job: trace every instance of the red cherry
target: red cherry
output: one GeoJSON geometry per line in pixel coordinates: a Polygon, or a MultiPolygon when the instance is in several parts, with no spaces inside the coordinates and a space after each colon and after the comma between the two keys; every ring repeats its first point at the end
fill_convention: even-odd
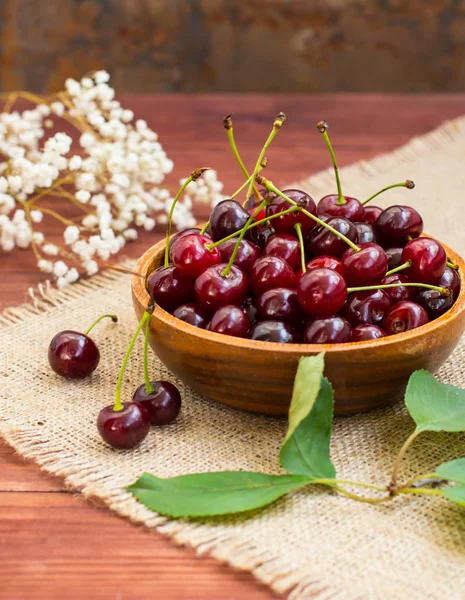
{"type": "MultiPolygon", "coordinates": [[[[308,248],[312,256],[324,255],[331,255],[340,258],[344,253],[348,247],[347,243],[323,226],[320,226],[313,229],[308,238],[308,248]]],[[[334,217],[327,220],[327,224],[331,226],[337,231],[345,236],[353,242],[357,244],[358,238],[357,230],[352,222],[342,217],[334,217]]]]}
{"type": "Polygon", "coordinates": [[[147,281],[147,289],[149,294],[159,306],[170,312],[180,304],[187,302],[193,297],[193,282],[185,278],[173,265],[167,267],[160,267],[151,273],[147,281]]]}
{"type": "Polygon", "coordinates": [[[246,336],[250,328],[251,323],[243,310],[237,306],[227,305],[220,308],[214,313],[210,322],[207,327],[208,330],[214,332],[226,335],[242,338],[246,336]]]}
{"type": "Polygon", "coordinates": [[[272,256],[263,256],[255,262],[250,272],[250,278],[249,282],[253,293],[257,296],[267,290],[276,287],[284,287],[294,289],[296,285],[296,275],[288,263],[280,258],[272,256]]]}
{"type": "Polygon", "coordinates": [[[392,247],[386,249],[386,254],[388,258],[388,270],[391,270],[401,265],[402,263],[402,257],[403,247],[392,247]]]}
{"type": "Polygon", "coordinates": [[[146,408],[140,404],[135,402],[123,403],[123,409],[118,411],[114,410],[113,406],[108,406],[102,409],[99,414],[97,420],[97,426],[100,434],[104,441],[114,448],[119,449],[129,449],[134,447],[140,443],[148,434],[150,427],[150,419],[149,414],[146,408]]]}
{"type": "Polygon", "coordinates": [[[258,320],[279,321],[287,322],[293,326],[297,326],[302,323],[304,316],[298,300],[297,294],[295,290],[284,288],[274,288],[266,291],[258,297],[256,303],[258,320]]]}
{"type": "Polygon", "coordinates": [[[350,294],[346,304],[343,309],[342,314],[349,322],[353,327],[365,323],[377,325],[381,325],[385,317],[391,309],[392,305],[391,300],[384,290],[374,290],[355,292],[350,294]]]}
{"type": "MultiPolygon", "coordinates": [[[[309,217],[299,212],[294,212],[276,218],[271,221],[272,225],[276,232],[292,234],[295,233],[295,224],[300,223],[302,227],[302,232],[304,236],[309,233],[316,223],[309,217]]],[[[282,192],[302,208],[316,216],[316,206],[314,201],[309,194],[300,190],[290,189],[282,192]]],[[[279,196],[274,196],[271,200],[268,206],[268,215],[270,216],[286,210],[292,207],[292,205],[279,196]]]]}
{"type": "Polygon", "coordinates": [[[151,384],[154,389],[152,392],[147,392],[145,383],[139,386],[136,390],[133,396],[133,401],[144,407],[148,412],[151,425],[160,426],[166,425],[174,421],[178,417],[181,407],[181,397],[177,388],[171,383],[167,381],[152,381],[151,384]]]}
{"type": "Polygon", "coordinates": [[[373,225],[377,219],[384,210],[378,206],[370,205],[368,206],[364,206],[364,215],[362,221],[368,224],[373,225]]]}
{"type": "Polygon", "coordinates": [[[299,269],[301,262],[301,253],[299,241],[296,237],[288,234],[275,234],[269,238],[263,250],[263,256],[276,256],[284,260],[295,270],[299,269]]]}
{"type": "Polygon", "coordinates": [[[374,243],[359,244],[360,250],[355,252],[351,247],[347,249],[342,258],[342,265],[345,279],[348,284],[353,286],[364,285],[371,285],[380,282],[387,272],[388,263],[388,259],[386,254],[382,247],[374,243]]]}
{"type": "Polygon", "coordinates": [[[456,300],[452,292],[448,297],[436,290],[430,289],[419,289],[415,299],[417,303],[421,305],[426,311],[430,319],[432,320],[437,318],[449,310],[456,300]]]}
{"type": "Polygon", "coordinates": [[[287,323],[279,321],[261,321],[253,326],[249,332],[248,337],[253,340],[278,343],[296,343],[299,341],[297,333],[293,327],[287,323]]]}
{"type": "MultiPolygon", "coordinates": [[[[227,199],[218,203],[214,208],[210,216],[210,227],[213,240],[218,241],[238,231],[243,228],[251,216],[246,209],[237,201],[231,199],[227,199]]],[[[255,236],[254,228],[245,234],[248,238],[252,231],[255,236]]]]}
{"type": "Polygon", "coordinates": [[[299,301],[304,311],[309,315],[313,317],[333,315],[341,309],[347,298],[347,286],[343,277],[335,271],[325,268],[320,268],[307,271],[300,279],[297,286],[297,293],[299,301]]]}
{"type": "Polygon", "coordinates": [[[418,237],[423,231],[423,221],[419,213],[411,207],[398,205],[393,205],[382,212],[375,223],[375,230],[384,247],[389,246],[396,246],[403,245],[408,241],[409,237],[414,238],[418,237]]]}
{"type": "MultiPolygon", "coordinates": [[[[383,291],[390,297],[392,304],[396,303],[403,300],[413,300],[416,294],[415,288],[410,286],[406,287],[401,285],[399,287],[391,288],[387,288],[383,291]]],[[[399,273],[390,275],[384,278],[381,283],[382,285],[389,284],[400,284],[409,282],[409,278],[405,275],[399,272],[399,273]]]]}
{"type": "Polygon", "coordinates": [[[373,226],[367,223],[363,222],[354,222],[354,225],[357,231],[358,241],[359,244],[372,242],[375,243],[377,242],[375,232],[373,226]]]}
{"type": "Polygon", "coordinates": [[[338,272],[341,276],[343,273],[342,262],[338,259],[333,256],[322,255],[314,258],[309,261],[306,265],[306,271],[311,270],[317,268],[328,268],[338,272]]]}
{"type": "Polygon", "coordinates": [[[455,299],[458,297],[460,290],[460,279],[456,271],[450,267],[446,266],[443,274],[435,283],[437,286],[450,288],[452,290],[453,296],[455,299]]]}
{"type": "Polygon", "coordinates": [[[201,328],[205,328],[209,321],[209,314],[207,310],[203,307],[198,304],[192,303],[187,303],[179,306],[173,311],[173,316],[193,326],[201,328]]]}
{"type": "Polygon", "coordinates": [[[210,310],[216,310],[222,306],[229,305],[241,306],[247,294],[247,280],[243,272],[237,267],[233,265],[228,276],[223,275],[223,271],[228,266],[224,262],[207,268],[195,281],[195,292],[198,303],[210,310]]]}
{"type": "Polygon", "coordinates": [[[410,261],[411,265],[405,272],[412,281],[423,283],[434,283],[438,278],[442,276],[445,270],[447,261],[447,255],[441,244],[435,240],[430,238],[422,237],[410,241],[404,248],[402,255],[402,263],[410,261]]]}
{"type": "Polygon", "coordinates": [[[180,239],[176,244],[173,250],[173,264],[178,270],[180,274],[187,278],[194,279],[202,272],[210,266],[217,264],[221,261],[220,250],[216,247],[209,250],[205,246],[212,242],[207,236],[195,234],[190,234],[180,239]]]}
{"type": "Polygon", "coordinates": [[[337,316],[330,316],[316,319],[309,324],[304,331],[302,338],[302,343],[316,344],[339,343],[350,342],[352,339],[352,331],[349,323],[344,318],[337,316]]]}
{"type": "Polygon", "coordinates": [[[384,321],[384,328],[387,334],[390,335],[401,333],[421,326],[429,322],[428,314],[423,307],[416,303],[409,301],[401,301],[394,305],[384,321]]]}
{"type": "Polygon", "coordinates": [[[344,217],[354,222],[357,221],[363,221],[365,211],[364,207],[359,200],[351,197],[345,196],[345,204],[339,204],[338,202],[339,198],[337,194],[332,194],[323,197],[319,202],[317,207],[318,215],[321,216],[344,217]]]}
{"type": "Polygon", "coordinates": [[[55,335],[50,343],[48,351],[48,358],[51,368],[59,375],[73,379],[80,379],[88,376],[97,368],[100,358],[100,354],[98,348],[93,340],[85,334],[76,331],[66,330],[55,335]]]}
{"type": "MultiPolygon", "coordinates": [[[[200,234],[201,230],[200,228],[188,228],[178,232],[170,238],[169,257],[172,262],[173,250],[176,244],[181,238],[191,234],[200,234]]],[[[202,234],[210,237],[207,233],[202,234]]]]}
{"type": "Polygon", "coordinates": [[[363,341],[367,341],[381,338],[386,336],[386,334],[382,328],[376,325],[370,324],[360,324],[352,329],[352,342],[363,341]]]}
{"type": "MultiPolygon", "coordinates": [[[[253,265],[260,255],[260,248],[248,240],[242,239],[240,243],[239,248],[234,261],[234,264],[246,273],[248,273],[253,265]]],[[[234,251],[237,241],[238,240],[234,238],[224,242],[218,246],[221,256],[221,262],[228,263],[234,251]]]]}

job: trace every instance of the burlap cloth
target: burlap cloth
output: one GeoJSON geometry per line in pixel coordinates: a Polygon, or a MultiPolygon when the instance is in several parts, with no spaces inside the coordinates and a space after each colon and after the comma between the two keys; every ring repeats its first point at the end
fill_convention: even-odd
{"type": "MultiPolygon", "coordinates": [[[[226,562],[235,567],[248,570],[278,593],[289,593],[291,598],[392,599],[465,599],[465,511],[438,498],[403,497],[386,506],[369,506],[317,489],[301,490],[246,518],[242,516],[192,522],[167,520],[147,510],[124,489],[145,470],[164,478],[190,472],[240,469],[279,473],[278,450],[286,428],[285,421],[234,411],[200,397],[179,383],[185,403],[178,423],[163,429],[153,429],[140,448],[126,452],[111,451],[100,439],[94,422],[100,408],[112,402],[117,372],[136,322],[131,303],[130,278],[109,272],[61,291],[36,290],[31,305],[7,310],[1,319],[2,354],[0,368],[0,433],[21,455],[34,459],[43,469],[64,477],[68,485],[89,497],[98,497],[117,513],[226,562]],[[119,314],[119,324],[102,323],[93,334],[101,350],[101,364],[90,381],[66,382],[51,371],[47,362],[47,345],[54,334],[63,328],[83,329],[104,311],[119,314]]],[[[414,191],[394,190],[381,197],[380,204],[410,203],[421,210],[427,231],[445,240],[460,253],[465,254],[465,118],[456,120],[392,153],[342,170],[344,190],[362,199],[387,184],[410,178],[418,184],[414,191]]],[[[391,408],[335,421],[331,455],[341,477],[368,482],[386,483],[394,457],[414,425],[401,404],[391,408]]],[[[460,434],[423,434],[409,452],[402,471],[406,476],[430,471],[438,462],[465,454],[465,436],[460,434]]],[[[441,380],[465,387],[465,347],[463,343],[439,373],[441,380]]],[[[125,379],[123,396],[129,400],[135,387],[142,382],[142,339],[133,354],[125,379]]],[[[300,184],[317,198],[335,188],[331,169],[300,184]]],[[[154,357],[150,367],[154,377],[172,378],[154,357]]]]}

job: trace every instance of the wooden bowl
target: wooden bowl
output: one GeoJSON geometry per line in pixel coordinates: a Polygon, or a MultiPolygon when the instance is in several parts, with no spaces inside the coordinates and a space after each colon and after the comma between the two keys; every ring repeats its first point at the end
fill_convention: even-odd
{"type": "MultiPolygon", "coordinates": [[[[335,389],[335,415],[345,415],[370,410],[392,403],[403,396],[409,376],[415,370],[423,368],[435,373],[449,356],[457,344],[465,328],[465,286],[462,284],[460,294],[452,308],[441,317],[417,329],[377,340],[339,344],[277,344],[230,337],[194,327],[176,318],[157,306],[150,322],[150,344],[156,354],[171,372],[196,391],[209,398],[232,407],[269,415],[287,415],[298,361],[301,356],[314,355],[325,350],[325,373],[335,389]]],[[[144,278],[133,277],[132,284],[133,302],[139,320],[149,302],[149,296],[145,288],[146,277],[161,264],[165,243],[161,241],[146,252],[138,261],[136,269],[144,278]]],[[[465,263],[457,254],[444,245],[450,259],[459,266],[459,272],[462,283],[465,269],[465,263]]]]}

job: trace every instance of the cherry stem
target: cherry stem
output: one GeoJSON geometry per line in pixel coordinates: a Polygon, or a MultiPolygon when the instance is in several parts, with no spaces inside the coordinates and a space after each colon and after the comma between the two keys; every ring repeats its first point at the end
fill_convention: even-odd
{"type": "MultiPolygon", "coordinates": [[[[258,173],[260,169],[262,161],[265,155],[265,153],[277,133],[284,123],[286,118],[284,113],[279,113],[275,120],[273,124],[273,128],[266,141],[260,153],[258,158],[253,172],[254,178],[258,173]]],[[[251,181],[246,196],[246,201],[250,197],[253,185],[251,181]]]]}
{"type": "Polygon", "coordinates": [[[200,231],[200,235],[204,235],[208,228],[210,224],[210,221],[207,221],[200,231]]]}
{"type": "Polygon", "coordinates": [[[90,331],[94,328],[95,325],[105,318],[111,318],[111,319],[115,324],[118,320],[118,319],[116,315],[109,314],[105,314],[105,315],[100,316],[97,320],[93,322],[89,328],[84,332],[84,335],[88,335],[90,331]]]}
{"type": "Polygon", "coordinates": [[[150,319],[147,319],[145,331],[144,348],[143,363],[144,371],[145,389],[147,394],[153,393],[154,389],[150,381],[148,370],[148,345],[150,329],[150,319]]]}
{"type": "Polygon", "coordinates": [[[339,174],[338,166],[336,160],[335,154],[331,144],[327,130],[328,126],[326,122],[322,121],[317,124],[317,128],[322,135],[330,153],[335,174],[336,181],[338,193],[338,199],[337,204],[342,205],[346,204],[346,200],[342,192],[339,174]]]}
{"type": "Polygon", "coordinates": [[[362,204],[365,205],[379,195],[391,189],[399,187],[404,187],[408,189],[413,189],[415,186],[414,182],[410,180],[406,180],[406,181],[388,186],[380,190],[376,193],[363,202],[362,204]]]}
{"type": "Polygon", "coordinates": [[[194,171],[191,174],[182,185],[175,197],[171,206],[167,222],[166,241],[165,249],[164,266],[167,267],[169,266],[169,250],[171,231],[171,225],[175,207],[180,197],[186,188],[192,181],[196,181],[202,174],[205,171],[210,169],[208,168],[199,168],[194,171]]]}
{"type": "Polygon", "coordinates": [[[411,266],[411,262],[412,261],[408,260],[406,262],[402,264],[397,267],[390,270],[386,272],[386,276],[388,276],[394,274],[410,267],[411,266]]]}
{"type": "MultiPolygon", "coordinates": [[[[253,182],[253,176],[250,176],[245,166],[239,153],[235,142],[232,123],[231,114],[224,118],[224,126],[226,130],[229,142],[233,153],[243,173],[248,181],[251,177],[253,182]]],[[[260,194],[255,184],[253,184],[253,192],[258,200],[261,198],[260,194]]],[[[250,183],[250,181],[247,182],[250,183]]]]}
{"type": "Polygon", "coordinates": [[[304,242],[302,232],[302,227],[301,223],[296,223],[294,226],[298,240],[299,240],[301,259],[301,264],[302,272],[305,273],[306,271],[305,250],[304,246],[304,242]]]}
{"type": "Polygon", "coordinates": [[[443,496],[443,494],[441,490],[434,489],[430,489],[408,488],[403,488],[398,490],[398,493],[406,494],[425,495],[432,495],[443,496]]]}
{"type": "MultiPolygon", "coordinates": [[[[271,220],[290,213],[296,212],[302,210],[297,206],[291,208],[281,212],[266,217],[260,220],[250,224],[247,228],[248,229],[264,224],[271,220]]],[[[236,237],[245,227],[231,234],[213,243],[209,244],[205,246],[209,251],[227,241],[236,237]]]]}
{"type": "Polygon", "coordinates": [[[298,207],[302,213],[330,231],[346,243],[357,253],[360,249],[357,245],[348,238],[326,223],[305,209],[299,207],[297,203],[287,196],[277,188],[269,181],[263,178],[262,179],[267,190],[271,190],[281,197],[294,206],[298,207]]]}
{"type": "Polygon", "coordinates": [[[365,291],[382,289],[386,289],[400,287],[419,287],[436,290],[446,297],[450,295],[449,289],[441,287],[428,284],[420,283],[414,283],[408,282],[410,283],[387,284],[367,286],[347,288],[347,292],[350,293],[361,291],[365,291]]]}
{"type": "Polygon", "coordinates": [[[222,272],[222,276],[229,277],[232,266],[235,260],[241,243],[249,227],[252,223],[255,217],[267,204],[266,200],[263,200],[253,213],[251,215],[245,225],[240,232],[235,246],[227,266],[222,272]]]}
{"type": "Polygon", "coordinates": [[[393,490],[397,490],[397,482],[400,466],[403,459],[408,449],[413,442],[421,431],[416,428],[411,435],[407,439],[400,450],[396,459],[394,463],[392,472],[390,485],[389,487],[393,490]]]}
{"type": "Polygon", "coordinates": [[[124,357],[120,370],[117,381],[115,397],[115,401],[113,409],[115,411],[119,411],[123,410],[123,405],[121,401],[121,390],[124,373],[126,368],[129,357],[134,346],[136,340],[141,330],[146,322],[150,320],[151,316],[151,312],[145,311],[131,340],[128,348],[124,357]]]}
{"type": "Polygon", "coordinates": [[[453,263],[449,261],[447,261],[446,265],[450,268],[454,270],[458,270],[459,268],[459,266],[458,265],[453,263]]]}

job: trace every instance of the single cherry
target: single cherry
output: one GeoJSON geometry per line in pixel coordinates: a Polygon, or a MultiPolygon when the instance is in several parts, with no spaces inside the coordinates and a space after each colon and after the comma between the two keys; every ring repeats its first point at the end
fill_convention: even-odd
{"type": "Polygon", "coordinates": [[[203,307],[198,304],[192,303],[187,303],[179,306],[173,311],[173,316],[193,326],[201,328],[205,328],[209,321],[210,316],[208,311],[203,307]]]}
{"type": "MultiPolygon", "coordinates": [[[[172,236],[170,240],[169,251],[169,257],[172,262],[173,250],[177,242],[181,238],[191,234],[200,234],[202,229],[194,227],[192,228],[188,228],[178,232],[172,236]]],[[[204,233],[205,236],[210,237],[207,233],[204,233]]]]}
{"type": "Polygon", "coordinates": [[[319,202],[317,206],[318,216],[324,215],[334,217],[343,217],[353,222],[363,221],[365,210],[360,201],[352,197],[344,196],[345,203],[340,203],[338,194],[332,194],[323,197],[319,202]]]}
{"type": "Polygon", "coordinates": [[[379,339],[386,336],[385,331],[380,327],[376,325],[370,324],[360,324],[352,329],[352,342],[375,340],[373,339],[379,339]]]}
{"type": "Polygon", "coordinates": [[[224,275],[224,271],[227,267],[227,263],[221,263],[208,268],[197,277],[194,288],[198,303],[204,307],[213,311],[225,305],[233,305],[240,306],[243,302],[246,296],[248,287],[246,277],[241,269],[236,266],[232,265],[229,275],[224,275]]]}
{"type": "Polygon", "coordinates": [[[414,209],[408,206],[393,205],[382,212],[375,223],[375,230],[384,247],[404,245],[409,239],[418,237],[423,232],[423,221],[419,213],[414,209]]]}
{"type": "MultiPolygon", "coordinates": [[[[246,209],[238,202],[229,198],[218,203],[214,208],[210,216],[210,227],[213,240],[218,241],[240,230],[245,226],[251,216],[246,209]]],[[[246,237],[252,232],[256,235],[253,228],[246,233],[246,237]]]]}
{"type": "Polygon", "coordinates": [[[65,330],[55,335],[51,341],[48,350],[48,358],[51,368],[59,375],[72,379],[80,379],[88,376],[97,368],[100,358],[100,353],[96,344],[88,335],[92,328],[102,319],[107,317],[111,318],[113,322],[117,322],[117,317],[114,315],[104,315],[100,317],[83,333],[71,330],[65,330]]]}
{"type": "Polygon", "coordinates": [[[299,340],[296,330],[290,325],[281,321],[261,321],[253,326],[249,332],[248,337],[253,340],[278,343],[297,343],[299,340]]]}
{"type": "Polygon", "coordinates": [[[447,255],[443,247],[440,243],[433,239],[425,237],[421,237],[408,242],[404,248],[402,255],[402,264],[410,260],[411,266],[404,272],[410,277],[411,281],[423,283],[434,283],[438,278],[442,276],[445,270],[447,261],[447,255]]]}
{"type": "Polygon", "coordinates": [[[310,270],[303,274],[298,283],[297,288],[297,293],[300,304],[305,312],[310,316],[314,317],[323,316],[330,316],[337,313],[343,306],[347,298],[347,286],[344,279],[338,272],[325,268],[319,268],[310,270]]]}
{"type": "MultiPolygon", "coordinates": [[[[293,212],[276,218],[271,221],[272,225],[276,232],[281,233],[286,233],[291,235],[295,233],[295,224],[300,223],[302,227],[302,232],[305,237],[315,226],[315,221],[301,212],[293,212]]],[[[314,201],[309,194],[303,191],[295,189],[283,190],[283,193],[305,210],[316,216],[316,206],[314,201]]],[[[271,216],[284,211],[292,207],[291,204],[281,197],[276,195],[271,200],[268,206],[268,215],[271,216]]]]}
{"type": "Polygon", "coordinates": [[[143,406],[147,410],[151,425],[160,426],[166,425],[174,421],[178,416],[181,409],[181,396],[178,390],[171,382],[163,381],[151,381],[150,385],[154,390],[148,391],[145,383],[139,386],[134,393],[133,398],[133,402],[143,406]]]}
{"type": "Polygon", "coordinates": [[[409,301],[401,301],[394,305],[384,321],[384,329],[388,335],[398,334],[421,326],[429,322],[428,314],[424,308],[415,302],[409,301]]]}
{"type": "Polygon", "coordinates": [[[364,206],[364,215],[362,221],[368,224],[373,225],[377,219],[383,211],[383,209],[377,206],[371,205],[367,205],[369,206],[364,206]]]}
{"type": "Polygon", "coordinates": [[[338,272],[341,276],[343,273],[342,262],[338,259],[333,256],[321,255],[310,260],[306,265],[306,270],[311,270],[317,268],[328,268],[338,272]]]}
{"type": "Polygon", "coordinates": [[[187,302],[193,298],[193,283],[190,279],[186,279],[173,265],[166,267],[160,267],[151,273],[147,280],[147,289],[149,294],[158,305],[169,312],[176,308],[180,304],[187,302]]]}
{"type": "MultiPolygon", "coordinates": [[[[307,243],[310,254],[314,256],[323,255],[332,255],[340,259],[348,247],[346,242],[329,230],[322,226],[313,229],[307,239],[307,243]]],[[[354,224],[350,221],[342,217],[335,217],[327,220],[326,223],[355,243],[358,241],[358,235],[354,224]]]]}
{"type": "Polygon", "coordinates": [[[246,314],[243,309],[232,305],[226,305],[218,309],[213,315],[207,327],[209,331],[241,338],[245,337],[250,328],[251,324],[246,314]]]}
{"type": "Polygon", "coordinates": [[[372,242],[375,243],[377,242],[375,233],[374,229],[372,225],[364,222],[354,222],[354,225],[357,231],[358,241],[359,244],[368,243],[372,242]]]}
{"type": "Polygon", "coordinates": [[[460,279],[458,275],[456,270],[446,266],[443,274],[435,283],[435,285],[451,289],[455,300],[458,296],[460,291],[460,279]]]}
{"type": "Polygon", "coordinates": [[[149,413],[145,407],[138,403],[134,402],[122,403],[122,410],[115,410],[113,406],[108,406],[102,409],[99,414],[97,420],[97,426],[100,434],[104,441],[114,448],[119,449],[129,449],[134,447],[144,440],[148,433],[150,428],[150,420],[149,413]]]}
{"type": "Polygon", "coordinates": [[[403,247],[391,247],[386,249],[386,254],[388,258],[388,270],[392,270],[392,269],[396,268],[402,264],[402,257],[403,247]]]}
{"type": "Polygon", "coordinates": [[[378,284],[386,274],[388,266],[388,258],[383,248],[377,244],[372,243],[359,244],[360,250],[355,252],[351,247],[347,249],[342,258],[342,265],[345,279],[348,284],[353,286],[378,284]]]}
{"type": "MultiPolygon", "coordinates": [[[[234,264],[246,273],[248,273],[256,260],[260,257],[260,248],[253,243],[245,239],[242,239],[239,245],[238,251],[234,260],[234,264]]],[[[234,251],[238,239],[234,238],[224,242],[218,246],[221,256],[221,262],[228,263],[234,251]]]]}
{"type": "Polygon", "coordinates": [[[452,291],[448,296],[445,295],[436,290],[430,289],[422,289],[420,287],[415,299],[417,303],[421,305],[426,311],[431,320],[436,319],[450,309],[455,302],[455,298],[452,291]]]}
{"type": "MultiPolygon", "coordinates": [[[[414,300],[416,293],[416,288],[409,286],[404,286],[400,285],[397,287],[384,289],[384,291],[389,297],[393,305],[394,304],[403,300],[414,300]]],[[[381,283],[382,285],[389,284],[396,284],[409,283],[409,278],[403,273],[400,272],[395,274],[389,275],[384,278],[381,283]]]]}
{"type": "Polygon", "coordinates": [[[339,316],[331,316],[327,317],[321,317],[314,320],[307,326],[303,333],[302,338],[302,343],[316,344],[343,343],[352,341],[352,330],[350,324],[343,318],[339,316]]]}
{"type": "Polygon", "coordinates": [[[391,309],[392,305],[391,300],[384,290],[372,290],[355,292],[350,294],[346,304],[343,309],[342,314],[349,322],[353,327],[365,323],[377,325],[381,326],[385,317],[391,309]]]}
{"type": "Polygon", "coordinates": [[[173,250],[172,257],[174,266],[177,268],[179,273],[186,278],[194,279],[207,268],[220,262],[221,258],[219,249],[216,247],[209,250],[206,246],[211,242],[210,238],[204,235],[196,234],[190,234],[178,240],[173,250]]]}
{"type": "Polygon", "coordinates": [[[263,250],[263,256],[276,256],[286,261],[294,270],[298,270],[301,264],[301,253],[299,241],[296,237],[289,234],[275,234],[269,238],[263,250]]]}
{"type": "Polygon", "coordinates": [[[249,283],[253,293],[257,296],[267,290],[276,287],[295,288],[297,278],[292,268],[287,262],[280,258],[273,256],[261,256],[254,264],[250,272],[249,283]]]}
{"type": "Polygon", "coordinates": [[[258,320],[265,321],[283,321],[288,323],[293,326],[297,326],[302,323],[304,316],[295,290],[286,288],[274,288],[266,291],[257,298],[256,304],[258,320]]]}

